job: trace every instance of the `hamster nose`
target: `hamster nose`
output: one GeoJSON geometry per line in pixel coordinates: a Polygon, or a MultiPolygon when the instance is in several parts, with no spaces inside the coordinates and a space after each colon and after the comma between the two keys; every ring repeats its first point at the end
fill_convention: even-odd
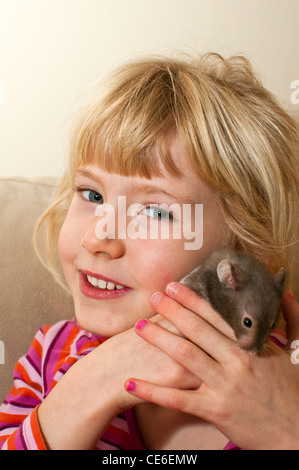
{"type": "Polygon", "coordinates": [[[249,351],[255,349],[254,338],[250,335],[243,335],[245,336],[241,336],[238,340],[239,345],[241,348],[249,351]]]}

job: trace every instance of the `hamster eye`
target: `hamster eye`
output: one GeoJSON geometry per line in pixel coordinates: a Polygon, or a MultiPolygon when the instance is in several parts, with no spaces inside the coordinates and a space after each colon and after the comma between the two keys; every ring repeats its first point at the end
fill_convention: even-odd
{"type": "Polygon", "coordinates": [[[243,325],[247,328],[251,328],[252,326],[252,320],[250,318],[246,317],[243,320],[243,325]]]}

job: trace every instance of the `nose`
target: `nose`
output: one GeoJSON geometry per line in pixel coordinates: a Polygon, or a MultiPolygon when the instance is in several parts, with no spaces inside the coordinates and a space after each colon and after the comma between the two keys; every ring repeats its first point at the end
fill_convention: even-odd
{"type": "Polygon", "coordinates": [[[91,255],[106,254],[112,258],[118,258],[124,255],[125,249],[124,239],[119,239],[117,235],[118,229],[115,222],[116,219],[115,214],[108,211],[108,215],[105,216],[95,217],[85,232],[81,240],[82,247],[88,251],[91,255]]]}

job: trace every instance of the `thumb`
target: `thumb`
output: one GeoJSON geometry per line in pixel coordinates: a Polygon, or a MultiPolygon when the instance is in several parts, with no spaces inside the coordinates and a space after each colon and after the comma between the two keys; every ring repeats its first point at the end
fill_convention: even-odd
{"type": "Polygon", "coordinates": [[[299,305],[296,301],[292,292],[290,290],[283,293],[281,301],[281,307],[282,311],[286,324],[286,332],[288,342],[286,348],[287,350],[295,339],[299,341],[299,305]]]}

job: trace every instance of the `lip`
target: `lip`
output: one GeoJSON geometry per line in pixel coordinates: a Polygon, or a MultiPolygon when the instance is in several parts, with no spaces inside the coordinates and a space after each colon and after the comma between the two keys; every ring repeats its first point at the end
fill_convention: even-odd
{"type": "Polygon", "coordinates": [[[101,300],[117,299],[126,295],[132,291],[132,289],[126,286],[121,289],[107,290],[109,289],[101,289],[93,286],[89,283],[87,279],[87,274],[98,279],[102,279],[108,282],[112,282],[115,284],[124,285],[119,282],[107,277],[87,271],[79,271],[79,286],[82,294],[90,298],[101,300]]]}
{"type": "MultiPolygon", "coordinates": [[[[111,282],[117,285],[124,285],[123,283],[107,277],[103,275],[99,274],[96,274],[92,272],[88,271],[79,271],[86,275],[88,275],[95,278],[105,280],[107,282],[111,282]]],[[[128,286],[123,286],[126,287],[128,286]]]]}

